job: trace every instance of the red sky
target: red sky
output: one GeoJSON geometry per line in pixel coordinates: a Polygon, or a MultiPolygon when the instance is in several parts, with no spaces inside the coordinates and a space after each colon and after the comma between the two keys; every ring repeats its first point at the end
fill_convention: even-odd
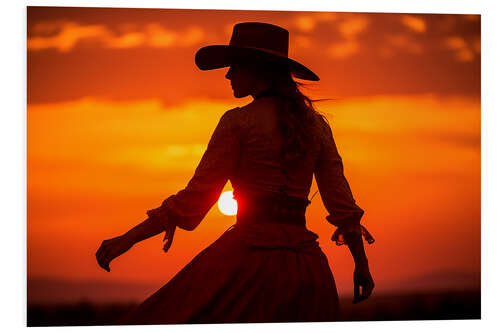
{"type": "MultiPolygon", "coordinates": [[[[316,104],[319,110],[328,115],[354,196],[366,213],[363,221],[377,241],[366,249],[378,289],[411,288],[415,277],[432,274],[478,274],[480,269],[480,118],[480,17],[476,15],[281,12],[29,7],[27,52],[28,120],[28,278],[40,277],[135,282],[164,283],[202,249],[211,243],[234,222],[234,217],[223,216],[215,206],[195,232],[179,231],[169,254],[161,252],[161,236],[145,242],[112,263],[111,274],[99,269],[93,256],[102,240],[119,235],[144,219],[146,210],[159,205],[163,199],[183,188],[190,179],[220,116],[227,109],[250,102],[233,98],[223,70],[203,72],[194,67],[194,52],[203,45],[228,43],[233,24],[243,21],[262,21],[283,26],[291,32],[290,56],[308,65],[322,80],[303,90],[312,97],[336,99],[316,104]]],[[[334,228],[324,220],[327,213],[317,195],[308,212],[308,227],[320,235],[320,244],[327,255],[341,293],[351,293],[352,263],[346,247],[337,247],[328,240],[334,228]]],[[[427,279],[424,287],[432,288],[435,281],[427,279]]]]}

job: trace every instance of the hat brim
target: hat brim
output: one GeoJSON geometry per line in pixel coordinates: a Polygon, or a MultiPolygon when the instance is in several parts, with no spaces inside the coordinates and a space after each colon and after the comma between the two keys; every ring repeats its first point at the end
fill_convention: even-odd
{"type": "Polygon", "coordinates": [[[305,66],[294,60],[285,56],[266,50],[257,48],[233,46],[231,45],[211,45],[202,48],[196,53],[195,62],[199,69],[204,70],[209,70],[222,68],[230,66],[235,59],[253,57],[267,58],[271,61],[275,61],[287,66],[293,76],[300,79],[312,81],[319,81],[319,77],[313,72],[305,66]]]}

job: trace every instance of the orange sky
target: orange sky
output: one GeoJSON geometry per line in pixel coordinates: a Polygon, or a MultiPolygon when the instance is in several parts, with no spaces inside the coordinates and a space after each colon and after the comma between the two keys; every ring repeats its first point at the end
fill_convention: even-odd
{"type": "MultiPolygon", "coordinates": [[[[291,32],[291,56],[310,66],[322,80],[304,89],[311,97],[336,99],[316,104],[321,111],[328,115],[353,193],[359,205],[366,211],[363,221],[377,241],[367,249],[377,289],[382,290],[411,288],[421,276],[480,276],[480,124],[480,16],[442,15],[172,10],[28,7],[28,110],[27,115],[28,229],[28,278],[42,277],[85,280],[132,281],[163,283],[233,223],[235,218],[222,215],[215,206],[195,232],[179,231],[168,254],[161,252],[161,236],[140,244],[111,264],[111,274],[99,269],[93,256],[102,240],[121,234],[145,218],[145,210],[158,206],[164,198],[182,189],[190,179],[220,116],[228,109],[251,101],[234,99],[223,70],[201,72],[194,66],[194,53],[202,45],[228,43],[233,23],[244,21],[263,21],[283,26],[291,32]]],[[[351,293],[352,260],[346,247],[337,247],[328,240],[334,228],[324,220],[327,213],[317,195],[308,212],[308,226],[320,236],[320,244],[328,257],[341,294],[351,293]]],[[[423,279],[424,288],[437,287],[437,280],[423,279]]]]}

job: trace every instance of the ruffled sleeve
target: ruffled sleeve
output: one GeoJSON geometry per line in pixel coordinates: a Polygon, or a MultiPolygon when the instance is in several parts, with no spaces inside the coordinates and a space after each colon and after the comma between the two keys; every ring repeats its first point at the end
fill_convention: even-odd
{"type": "Polygon", "coordinates": [[[356,204],[349,185],[344,175],[342,160],[338,152],[330,127],[325,121],[321,120],[320,125],[321,148],[318,159],[315,166],[314,173],[315,177],[322,200],[329,214],[325,219],[338,228],[333,234],[332,239],[338,245],[345,244],[345,234],[353,232],[363,236],[368,243],[373,243],[374,239],[366,229],[366,228],[359,223],[365,211],[356,204]]]}
{"type": "Polygon", "coordinates": [[[184,189],[164,200],[160,207],[147,211],[148,218],[159,219],[166,231],[165,237],[166,243],[163,250],[167,251],[171,244],[176,226],[186,230],[192,230],[197,227],[211,208],[217,201],[238,160],[240,148],[240,140],[242,127],[238,120],[239,107],[226,112],[221,118],[212,135],[206,150],[193,176],[184,189]]]}

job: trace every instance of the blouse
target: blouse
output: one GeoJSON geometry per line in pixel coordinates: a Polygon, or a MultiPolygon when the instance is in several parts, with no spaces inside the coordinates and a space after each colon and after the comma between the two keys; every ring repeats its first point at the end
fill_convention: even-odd
{"type": "Polygon", "coordinates": [[[302,198],[307,200],[314,174],[323,203],[329,214],[325,219],[338,228],[331,238],[339,245],[345,244],[344,233],[351,232],[362,234],[369,244],[375,240],[360,223],[364,211],[356,204],[343,171],[343,164],[335,143],[330,126],[319,116],[315,118],[311,128],[310,147],[305,154],[292,164],[283,163],[280,152],[282,142],[278,127],[279,119],[272,100],[267,98],[261,98],[244,107],[239,107],[226,111],[220,119],[213,133],[206,149],[192,177],[185,188],[165,199],[160,207],[147,211],[147,215],[152,219],[159,219],[166,230],[164,251],[170,247],[176,226],[189,231],[195,229],[218,199],[227,181],[230,180],[236,192],[238,189],[258,193],[279,193],[302,198]]]}

